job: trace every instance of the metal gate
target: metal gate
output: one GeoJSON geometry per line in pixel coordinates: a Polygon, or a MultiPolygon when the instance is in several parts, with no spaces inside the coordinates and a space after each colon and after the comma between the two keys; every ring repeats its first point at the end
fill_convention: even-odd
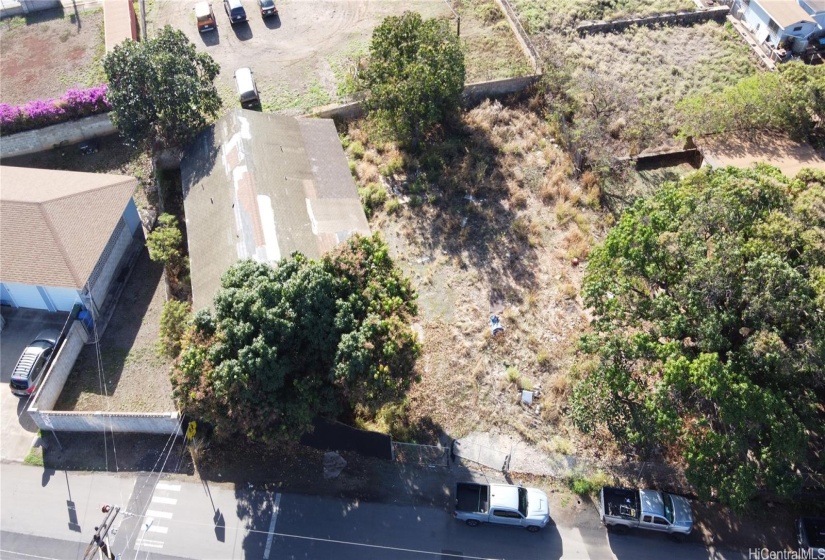
{"type": "Polygon", "coordinates": [[[415,464],[434,467],[448,467],[450,464],[450,448],[448,447],[407,443],[393,441],[392,444],[393,457],[394,461],[407,464],[415,464]]]}

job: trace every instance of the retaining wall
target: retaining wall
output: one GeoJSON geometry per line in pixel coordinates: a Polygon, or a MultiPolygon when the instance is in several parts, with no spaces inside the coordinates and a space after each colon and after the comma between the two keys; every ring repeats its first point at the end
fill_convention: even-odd
{"type": "Polygon", "coordinates": [[[115,133],[116,130],[110,119],[108,114],[99,114],[38,129],[17,133],[0,138],[0,158],[23,155],[45,151],[61,146],[115,133]]]}
{"type": "Polygon", "coordinates": [[[619,19],[611,21],[583,22],[576,27],[576,31],[581,35],[618,31],[622,31],[631,26],[679,25],[688,25],[713,20],[723,23],[730,10],[726,5],[699,11],[689,12],[667,13],[646,17],[619,19]]]}
{"type": "MultiPolygon", "coordinates": [[[[466,85],[462,93],[463,101],[471,106],[489,97],[495,97],[520,92],[534,84],[541,78],[540,74],[529,75],[475,83],[466,85]]],[[[339,105],[332,105],[324,106],[311,110],[307,117],[328,118],[348,120],[360,117],[365,113],[361,101],[339,105]]]]}
{"type": "Polygon", "coordinates": [[[182,435],[180,427],[180,418],[177,412],[169,413],[117,413],[99,412],[49,411],[41,411],[30,407],[29,411],[34,421],[41,429],[51,431],[94,432],[98,433],[107,431],[125,433],[173,434],[182,435]]]}
{"type": "Polygon", "coordinates": [[[88,339],[88,334],[80,322],[75,320],[72,325],[42,382],[30,406],[29,411],[36,408],[51,410],[56,403],[79,354],[88,339]]]}

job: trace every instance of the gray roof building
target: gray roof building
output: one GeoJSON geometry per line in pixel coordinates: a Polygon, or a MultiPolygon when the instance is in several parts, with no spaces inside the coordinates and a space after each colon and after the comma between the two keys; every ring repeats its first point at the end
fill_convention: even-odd
{"type": "Polygon", "coordinates": [[[370,235],[369,227],[333,121],[325,119],[301,119],[240,109],[234,109],[198,136],[185,152],[181,164],[194,308],[211,307],[223,273],[238,260],[249,258],[272,264],[296,251],[314,260],[355,233],[370,235]]]}

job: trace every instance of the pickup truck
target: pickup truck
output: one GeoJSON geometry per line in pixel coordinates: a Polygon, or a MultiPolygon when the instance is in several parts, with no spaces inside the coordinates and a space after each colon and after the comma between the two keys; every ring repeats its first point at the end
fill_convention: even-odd
{"type": "Polygon", "coordinates": [[[687,535],[692,531],[693,519],[690,504],[686,498],[655,490],[627,489],[608,487],[603,487],[600,493],[599,513],[602,523],[607,527],[622,531],[634,528],[657,531],[675,535],[687,535]]]}
{"type": "Polygon", "coordinates": [[[549,523],[549,503],[547,495],[538,489],[502,484],[492,484],[458,483],[456,489],[456,505],[453,515],[456,519],[465,521],[468,526],[475,527],[482,523],[491,523],[523,527],[532,532],[537,532],[549,523]]]}

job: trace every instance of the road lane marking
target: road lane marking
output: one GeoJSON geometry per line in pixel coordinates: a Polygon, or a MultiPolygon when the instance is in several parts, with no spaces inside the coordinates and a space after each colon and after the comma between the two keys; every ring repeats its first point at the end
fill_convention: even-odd
{"type": "Polygon", "coordinates": [[[168,532],[168,527],[165,527],[152,525],[146,530],[149,532],[165,534],[169,533],[168,532]]]}
{"type": "Polygon", "coordinates": [[[144,513],[146,517],[152,517],[166,519],[171,519],[173,516],[173,514],[169,512],[158,511],[152,510],[148,510],[144,513]]]}
{"type": "Polygon", "coordinates": [[[174,491],[178,492],[181,491],[181,485],[177,484],[170,484],[162,482],[157,483],[155,488],[161,490],[165,490],[174,491]]]}
{"type": "Polygon", "coordinates": [[[170,498],[155,496],[154,495],[150,501],[154,502],[167,505],[176,505],[178,500],[174,498],[170,498]]]}
{"type": "Polygon", "coordinates": [[[281,494],[277,493],[275,498],[275,502],[273,506],[273,511],[270,525],[265,549],[264,554],[264,560],[268,560],[270,554],[277,518],[279,511],[279,507],[281,498],[281,494]]]}

